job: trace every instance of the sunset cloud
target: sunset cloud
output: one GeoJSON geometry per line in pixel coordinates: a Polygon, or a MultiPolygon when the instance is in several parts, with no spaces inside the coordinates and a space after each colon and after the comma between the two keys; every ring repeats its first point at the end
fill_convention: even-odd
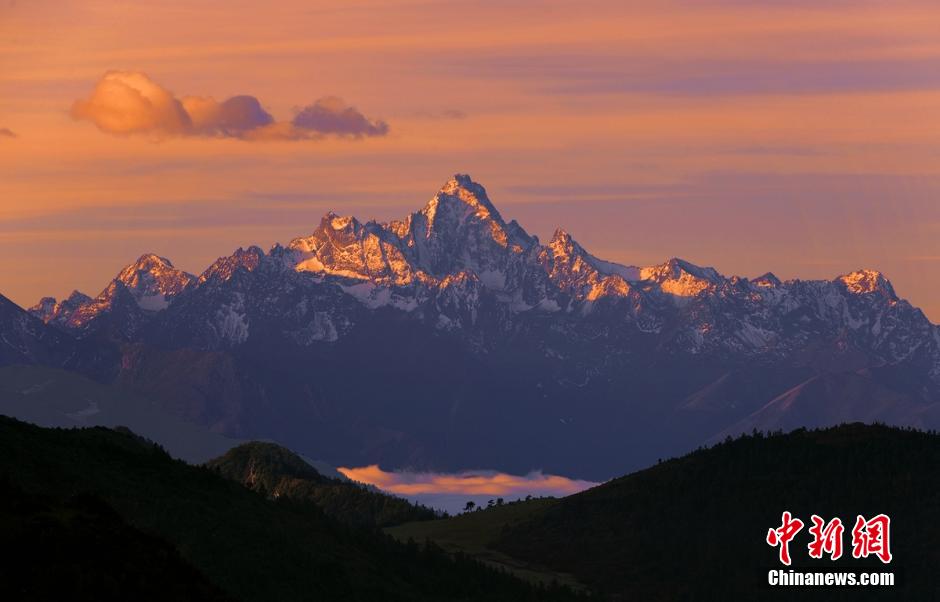
{"type": "Polygon", "coordinates": [[[547,474],[537,471],[521,476],[492,471],[468,471],[456,473],[445,473],[400,471],[388,472],[375,465],[365,467],[336,469],[349,479],[375,486],[386,491],[405,496],[416,496],[426,494],[457,494],[467,496],[497,496],[511,498],[528,495],[539,496],[564,496],[573,494],[597,485],[597,483],[547,474]]]}
{"type": "Polygon", "coordinates": [[[325,134],[332,134],[355,137],[368,136],[382,136],[388,133],[388,124],[382,120],[374,121],[370,120],[354,107],[347,105],[341,98],[330,96],[320,99],[299,111],[292,121],[292,125],[297,129],[325,134]]]}
{"type": "Polygon", "coordinates": [[[119,71],[112,71],[105,74],[97,84],[89,98],[77,101],[72,105],[71,114],[74,119],[92,121],[101,131],[116,134],[150,133],[164,135],[184,135],[193,131],[192,119],[181,102],[169,91],[154,82],[142,73],[119,71]]]}
{"type": "Polygon", "coordinates": [[[0,128],[0,138],[16,138],[17,136],[13,131],[7,128],[0,128]]]}
{"type": "Polygon", "coordinates": [[[187,97],[183,99],[182,103],[192,122],[194,132],[206,135],[235,136],[241,136],[250,131],[267,126],[274,123],[274,119],[268,112],[264,110],[257,98],[247,95],[238,95],[219,103],[210,97],[187,97]]]}
{"type": "Polygon", "coordinates": [[[372,120],[337,97],[324,97],[301,109],[291,122],[277,122],[256,97],[248,95],[237,95],[220,102],[211,97],[195,96],[179,97],[140,72],[110,71],[101,78],[88,98],[75,101],[70,112],[74,119],[92,122],[103,132],[119,135],[143,134],[158,138],[184,136],[228,137],[250,140],[272,139],[291,140],[315,139],[330,135],[349,137],[382,136],[388,132],[388,124],[380,120],[372,120]]]}

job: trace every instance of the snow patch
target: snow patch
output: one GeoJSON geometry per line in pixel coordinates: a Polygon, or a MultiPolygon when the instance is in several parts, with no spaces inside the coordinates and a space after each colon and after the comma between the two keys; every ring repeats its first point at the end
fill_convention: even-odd
{"type": "Polygon", "coordinates": [[[238,294],[232,304],[223,304],[216,313],[214,322],[212,326],[219,338],[233,345],[243,344],[249,336],[249,322],[244,312],[244,300],[242,295],[238,294]]]}
{"type": "Polygon", "coordinates": [[[590,255],[589,259],[593,266],[600,272],[605,275],[616,275],[621,277],[628,282],[634,282],[641,279],[641,269],[634,266],[627,266],[603,260],[590,255]]]}
{"type": "Polygon", "coordinates": [[[506,288],[506,275],[504,272],[497,270],[483,270],[478,273],[478,278],[483,285],[490,289],[503,290],[506,288]]]}
{"type": "Polygon", "coordinates": [[[288,334],[299,344],[304,346],[308,346],[317,341],[324,342],[333,342],[339,339],[339,333],[330,315],[325,312],[314,312],[312,320],[302,329],[288,334]]]}
{"type": "Polygon", "coordinates": [[[734,335],[744,343],[754,349],[761,349],[765,348],[772,342],[775,337],[774,333],[763,329],[748,322],[743,322],[741,328],[734,335]]]}
{"type": "Polygon", "coordinates": [[[418,307],[418,300],[413,297],[403,297],[394,293],[390,287],[377,285],[371,282],[364,282],[352,285],[339,285],[345,293],[354,297],[361,303],[370,309],[375,309],[386,306],[391,306],[406,312],[412,311],[418,307]]]}
{"type": "Polygon", "coordinates": [[[140,308],[149,311],[153,311],[155,312],[164,310],[170,305],[165,295],[159,293],[157,294],[143,296],[137,299],[137,303],[140,308]]]}

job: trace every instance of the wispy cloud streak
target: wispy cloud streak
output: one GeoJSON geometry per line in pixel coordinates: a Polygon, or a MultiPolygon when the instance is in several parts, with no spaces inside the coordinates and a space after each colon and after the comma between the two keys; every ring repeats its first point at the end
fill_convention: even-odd
{"type": "Polygon", "coordinates": [[[597,485],[597,483],[534,471],[524,475],[514,475],[493,471],[469,471],[450,473],[398,471],[388,472],[375,465],[356,468],[337,468],[347,478],[374,486],[392,493],[408,496],[428,494],[459,494],[469,496],[482,495],[512,497],[528,495],[542,495],[561,496],[570,495],[597,485]]]}

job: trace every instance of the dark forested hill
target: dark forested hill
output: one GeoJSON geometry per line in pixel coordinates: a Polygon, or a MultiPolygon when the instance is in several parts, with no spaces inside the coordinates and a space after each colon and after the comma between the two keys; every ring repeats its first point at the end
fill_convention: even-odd
{"type": "MultiPolygon", "coordinates": [[[[60,572],[80,590],[83,584],[110,583],[101,593],[118,592],[117,599],[144,599],[133,595],[156,567],[165,566],[167,577],[185,573],[192,587],[177,596],[168,590],[164,599],[188,599],[204,589],[211,600],[216,589],[239,601],[336,600],[546,600],[571,598],[565,591],[540,589],[466,559],[452,559],[434,547],[399,543],[373,530],[349,527],[329,517],[312,503],[295,500],[270,500],[203,467],[190,466],[131,433],[101,428],[79,429],[43,429],[0,416],[0,478],[6,487],[29,500],[40,499],[50,509],[22,511],[22,504],[0,503],[0,542],[6,550],[22,549],[24,534],[42,534],[45,546],[55,552],[30,556],[37,569],[73,567],[72,573],[60,572]],[[134,558],[145,564],[156,558],[164,565],[126,566],[134,558]],[[80,547],[74,539],[84,534],[98,539],[80,547]],[[98,499],[90,512],[80,500],[98,499]],[[140,583],[125,587],[124,582],[139,578],[140,583]],[[103,529],[92,528],[96,520],[105,524],[103,529]],[[76,555],[70,566],[67,554],[76,555]],[[188,574],[185,563],[195,567],[188,574]],[[40,529],[43,520],[51,527],[40,529]]],[[[37,570],[0,581],[0,597],[5,600],[42,598],[25,593],[43,585],[45,571],[37,570]]]]}
{"type": "Polygon", "coordinates": [[[210,602],[232,600],[194,568],[181,559],[176,549],[161,539],[146,535],[128,525],[100,498],[86,494],[60,500],[28,495],[3,478],[0,482],[0,540],[7,553],[0,567],[0,587],[4,600],[69,600],[73,601],[130,600],[141,602],[210,602]]]}
{"type": "Polygon", "coordinates": [[[798,430],[786,435],[741,437],[615,480],[547,506],[536,507],[527,520],[508,524],[491,546],[512,557],[575,575],[577,579],[615,598],[643,600],[873,599],[878,600],[940,600],[940,435],[856,424],[816,431],[798,430]],[[775,550],[764,541],[769,528],[779,527],[784,509],[807,524],[790,546],[794,569],[895,571],[897,584],[894,588],[847,588],[816,591],[788,588],[771,589],[765,585],[769,569],[782,568],[775,550]],[[893,560],[888,566],[875,559],[852,559],[851,532],[858,514],[870,518],[880,513],[890,516],[893,560]],[[827,559],[809,562],[808,551],[810,518],[814,513],[828,520],[838,516],[845,524],[844,557],[835,563],[827,559]]]}
{"type": "Polygon", "coordinates": [[[227,478],[237,481],[250,488],[270,497],[278,498],[282,497],[313,502],[328,515],[348,524],[384,527],[411,521],[427,520],[436,518],[435,512],[429,508],[414,505],[403,499],[366,488],[355,483],[323,476],[304,460],[286,448],[270,443],[252,442],[235,447],[224,455],[207,463],[208,468],[227,478]]]}

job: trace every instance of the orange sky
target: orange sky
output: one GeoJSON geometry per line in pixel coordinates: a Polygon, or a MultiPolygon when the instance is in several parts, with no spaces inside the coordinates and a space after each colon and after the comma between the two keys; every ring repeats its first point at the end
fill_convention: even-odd
{"type": "Polygon", "coordinates": [[[940,26],[940,6],[933,2],[820,0],[773,3],[742,0],[677,2],[357,1],[334,3],[21,1],[0,6],[0,292],[24,305],[77,288],[95,295],[122,266],[146,251],[167,256],[184,269],[198,272],[216,257],[248,244],[268,245],[310,232],[326,210],[386,219],[420,207],[453,172],[466,172],[485,185],[502,213],[543,238],[561,224],[596,255],[628,263],[649,265],[675,255],[731,273],[754,277],[770,269],[782,277],[830,277],[863,266],[881,269],[900,292],[940,322],[940,26]],[[148,105],[93,92],[104,75],[113,70],[144,75],[193,118],[188,126],[126,111],[148,105]],[[231,129],[216,118],[222,101],[237,94],[255,97],[272,122],[259,129],[231,129]],[[294,115],[325,106],[328,121],[350,106],[336,133],[294,115]],[[138,129],[114,135],[114,122],[138,129]]]}

